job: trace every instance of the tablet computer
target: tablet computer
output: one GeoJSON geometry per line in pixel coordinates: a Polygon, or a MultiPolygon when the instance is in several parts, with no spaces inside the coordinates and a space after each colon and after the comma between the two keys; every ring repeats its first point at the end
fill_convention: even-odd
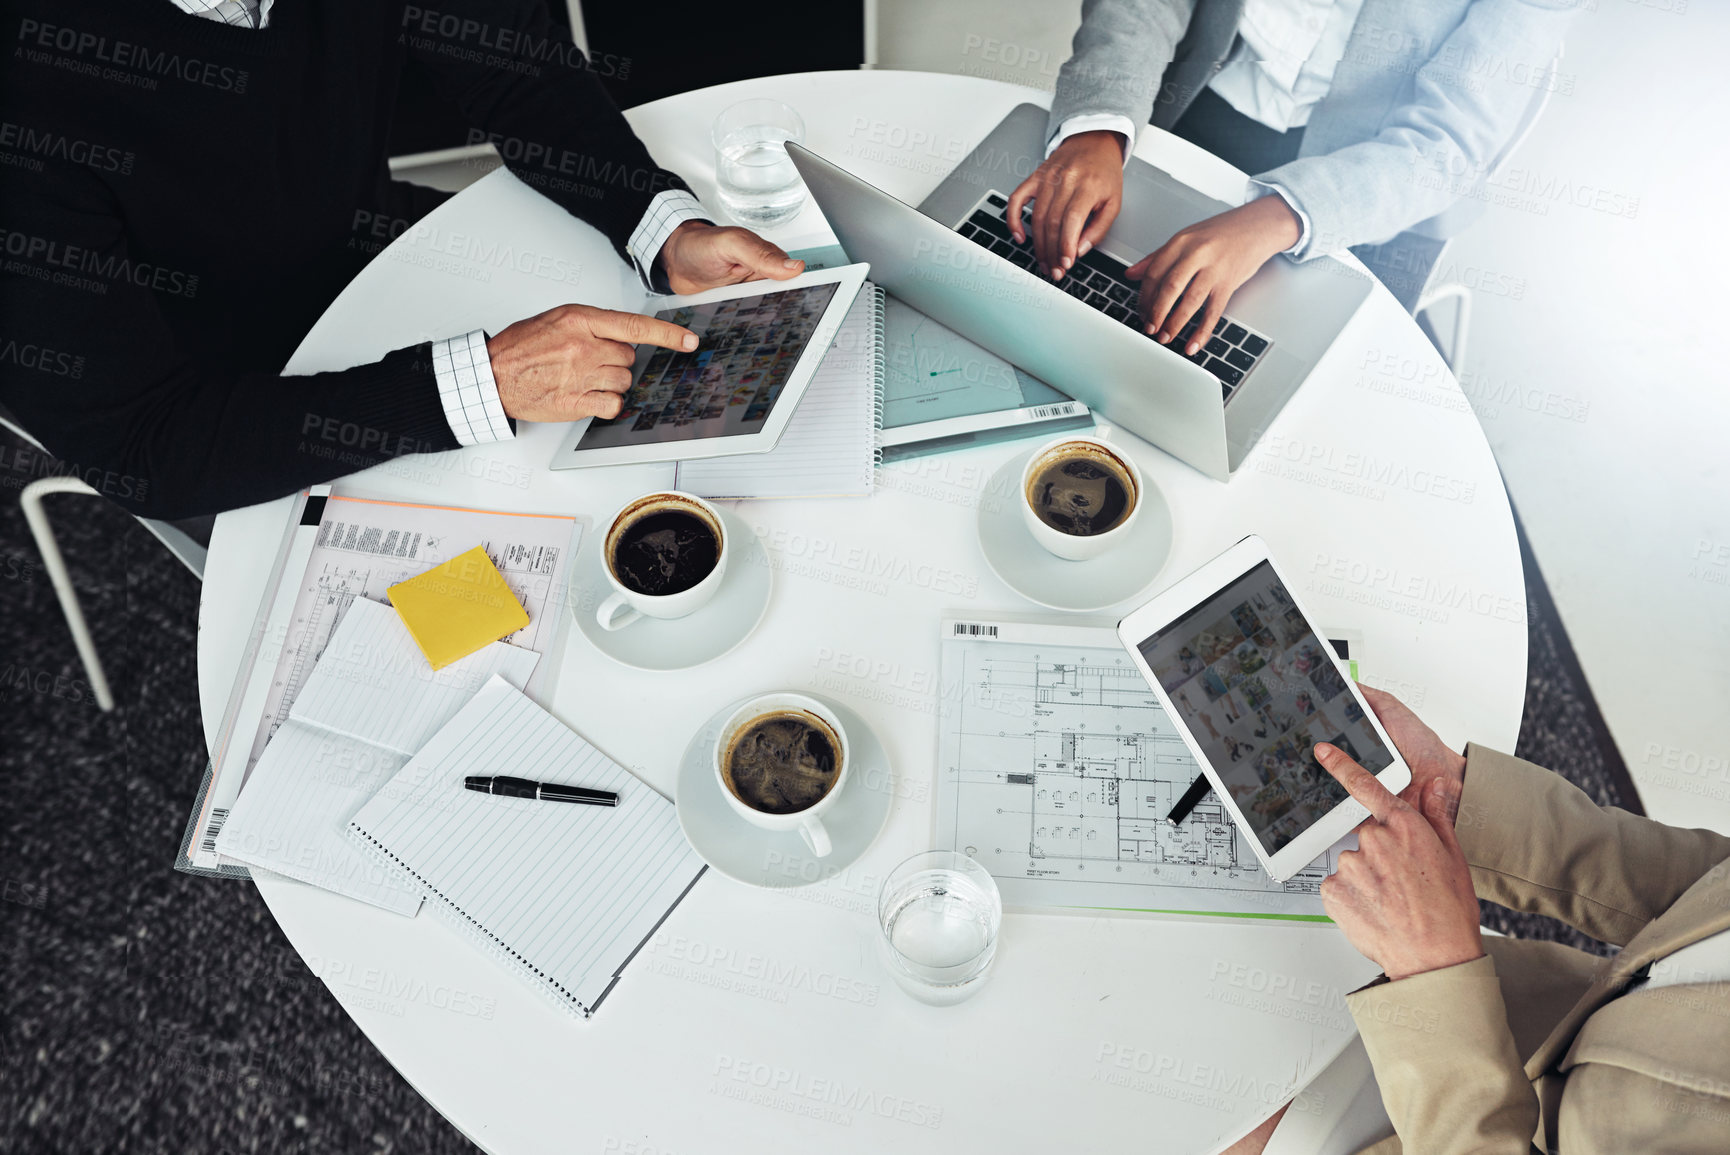
{"type": "Polygon", "coordinates": [[[1270,877],[1283,883],[1370,816],[1313,757],[1313,745],[1325,741],[1348,753],[1393,793],[1410,784],[1410,773],[1389,737],[1257,536],[1247,537],[1119,621],[1118,634],[1218,795],[1270,877]]]}
{"type": "Polygon", "coordinates": [[[550,465],[553,469],[705,458],[767,451],[774,448],[862,286],[868,265],[855,264],[810,272],[788,281],[760,281],[723,287],[693,295],[652,298],[645,311],[690,329],[700,337],[697,350],[687,353],[645,344],[638,347],[632,382],[618,418],[593,418],[573,424],[550,465]]]}

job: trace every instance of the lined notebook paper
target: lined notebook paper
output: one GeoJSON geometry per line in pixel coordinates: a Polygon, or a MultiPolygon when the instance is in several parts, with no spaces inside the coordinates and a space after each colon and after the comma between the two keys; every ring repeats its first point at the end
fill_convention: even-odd
{"type": "Polygon", "coordinates": [[[682,834],[673,804],[553,718],[501,678],[493,678],[349,823],[353,839],[413,878],[426,892],[428,907],[486,953],[576,1016],[588,1017],[611,991],[624,967],[707,868],[682,834]],[[464,789],[463,779],[471,775],[508,775],[619,792],[616,808],[492,796],[464,789]]]}
{"type": "Polygon", "coordinates": [[[539,662],[537,652],[497,642],[434,672],[396,612],[389,607],[359,596],[350,603],[282,725],[271,738],[215,841],[220,854],[404,914],[414,915],[422,902],[419,886],[355,847],[345,832],[349,819],[496,674],[521,687],[539,662]]]}
{"type": "Polygon", "coordinates": [[[874,490],[876,468],[881,459],[880,434],[883,410],[885,294],[880,287],[867,282],[857,297],[775,448],[768,452],[682,462],[676,467],[674,487],[707,498],[867,496],[874,490]]]}

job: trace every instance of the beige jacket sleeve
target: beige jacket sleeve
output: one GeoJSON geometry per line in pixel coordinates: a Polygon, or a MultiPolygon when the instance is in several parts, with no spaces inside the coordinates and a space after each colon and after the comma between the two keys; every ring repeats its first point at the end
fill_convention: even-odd
{"type": "Polygon", "coordinates": [[[1493,960],[1486,956],[1473,961],[1363,988],[1345,998],[1365,1045],[1389,1118],[1399,1136],[1403,1155],[1530,1155],[1539,1116],[1539,1102],[1516,1050],[1493,960]]]}
{"type": "Polygon", "coordinates": [[[1520,911],[1549,915],[1603,941],[1623,945],[1716,865],[1730,857],[1730,838],[1707,830],[1674,828],[1615,808],[1602,808],[1566,779],[1534,764],[1473,744],[1467,748],[1467,769],[1456,829],[1478,896],[1520,911]]]}
{"type": "MultiPolygon", "coordinates": [[[[1709,831],[1676,828],[1596,804],[1564,778],[1536,765],[1476,745],[1468,747],[1465,783],[1456,828],[1478,895],[1518,910],[1550,915],[1604,940],[1622,945],[1730,854],[1730,839],[1709,831]]],[[[1486,958],[1365,988],[1347,997],[1405,1155],[1529,1155],[1540,1106],[1516,1049],[1492,958],[1486,958]]]]}

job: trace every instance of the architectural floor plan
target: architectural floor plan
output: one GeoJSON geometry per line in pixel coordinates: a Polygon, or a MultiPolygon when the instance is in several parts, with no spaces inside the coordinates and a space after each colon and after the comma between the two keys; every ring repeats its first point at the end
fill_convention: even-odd
{"type": "Polygon", "coordinates": [[[1009,905],[1069,906],[1302,918],[1322,916],[1319,886],[1346,841],[1282,886],[1268,878],[1211,792],[1178,827],[1165,817],[1200,772],[1182,739],[1108,625],[947,619],[943,625],[942,681],[946,702],[939,729],[937,846],[966,851],[991,871],[1009,905]]]}

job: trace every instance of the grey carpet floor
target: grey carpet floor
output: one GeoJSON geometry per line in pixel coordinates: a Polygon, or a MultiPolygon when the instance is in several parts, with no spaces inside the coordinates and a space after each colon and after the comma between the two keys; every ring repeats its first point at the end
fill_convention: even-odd
{"type": "MultiPolygon", "coordinates": [[[[391,1068],[294,952],[249,883],[183,875],[170,869],[206,759],[197,706],[195,646],[199,585],[147,532],[118,510],[90,498],[53,498],[59,536],[119,703],[111,715],[98,711],[15,499],[30,473],[0,467],[0,971],[0,1152],[24,1155],[299,1155],[469,1152],[476,1150],[391,1068]]],[[[1566,773],[1602,803],[1639,806],[1529,554],[1530,672],[1517,753],[1566,773]]],[[[1485,906],[1485,924],[1524,937],[1559,939],[1601,952],[1606,949],[1557,924],[1485,906]]]]}

